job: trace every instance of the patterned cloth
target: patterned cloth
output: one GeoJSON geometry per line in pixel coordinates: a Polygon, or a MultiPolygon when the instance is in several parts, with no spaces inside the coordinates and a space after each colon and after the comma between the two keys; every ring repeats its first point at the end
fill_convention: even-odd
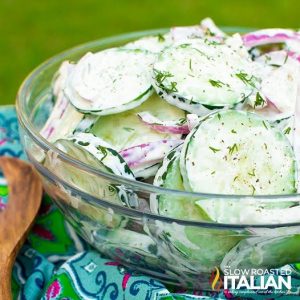
{"type": "MultiPolygon", "coordinates": [[[[69,224],[65,222],[64,218],[49,197],[45,194],[36,222],[29,235],[26,243],[21,250],[18,256],[13,269],[12,284],[14,299],[29,300],[41,299],[46,300],[108,299],[121,300],[152,300],[219,299],[300,299],[300,274],[296,272],[294,267],[293,285],[299,288],[290,292],[291,296],[264,294],[249,294],[241,291],[234,295],[228,292],[219,293],[177,291],[171,287],[166,288],[163,284],[149,277],[137,274],[132,270],[125,268],[118,263],[104,258],[98,253],[93,250],[77,235],[69,224]]],[[[19,139],[18,128],[14,106],[5,106],[0,109],[0,155],[9,155],[25,159],[19,139]]],[[[3,176],[0,180],[0,209],[5,209],[9,192],[3,176]]]]}

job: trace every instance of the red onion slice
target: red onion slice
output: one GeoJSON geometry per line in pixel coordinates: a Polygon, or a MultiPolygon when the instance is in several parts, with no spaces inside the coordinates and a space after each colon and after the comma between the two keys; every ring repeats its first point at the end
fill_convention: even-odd
{"type": "Polygon", "coordinates": [[[165,140],[137,145],[120,151],[121,156],[122,156],[131,169],[139,168],[143,165],[152,165],[161,161],[165,156],[168,153],[174,148],[179,145],[183,143],[183,140],[175,139],[177,140],[165,140]]]}
{"type": "Polygon", "coordinates": [[[137,114],[143,123],[155,130],[159,132],[165,133],[176,134],[188,134],[189,132],[190,131],[186,120],[184,119],[176,121],[163,121],[157,118],[150,113],[148,112],[141,112],[137,114]]]}
{"type": "Polygon", "coordinates": [[[299,40],[300,42],[300,33],[296,32],[292,30],[284,29],[263,29],[265,30],[260,30],[248,33],[242,36],[243,41],[245,46],[250,48],[263,45],[277,43],[283,43],[287,41],[288,40],[299,40]]]}

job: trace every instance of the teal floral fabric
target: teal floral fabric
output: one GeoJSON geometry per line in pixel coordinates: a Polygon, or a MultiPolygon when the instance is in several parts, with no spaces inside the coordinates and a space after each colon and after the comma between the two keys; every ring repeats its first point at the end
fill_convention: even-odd
{"type": "MultiPolygon", "coordinates": [[[[65,221],[63,216],[49,197],[45,195],[36,221],[29,235],[26,243],[21,250],[14,265],[12,279],[12,288],[14,299],[27,300],[35,300],[39,299],[48,300],[106,299],[117,300],[163,300],[208,299],[300,299],[300,272],[297,266],[289,266],[293,272],[293,291],[288,291],[289,295],[281,294],[273,294],[269,291],[251,293],[244,290],[237,293],[226,291],[219,293],[180,290],[163,284],[155,279],[139,274],[134,271],[124,267],[118,263],[105,258],[88,246],[75,232],[71,226],[65,221]]],[[[0,155],[7,155],[25,159],[19,138],[16,114],[13,105],[0,108],[0,155]]],[[[8,199],[9,191],[4,177],[0,173],[0,210],[5,208],[8,199]]]]}

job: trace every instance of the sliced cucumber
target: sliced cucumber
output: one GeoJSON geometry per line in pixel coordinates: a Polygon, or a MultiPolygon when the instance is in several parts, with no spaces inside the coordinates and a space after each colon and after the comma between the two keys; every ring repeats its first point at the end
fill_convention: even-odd
{"type": "MultiPolygon", "coordinates": [[[[84,172],[68,163],[63,162],[61,159],[57,159],[56,154],[48,151],[45,162],[45,167],[58,176],[73,186],[85,192],[105,200],[114,203],[123,204],[130,206],[132,202],[136,201],[136,195],[130,191],[126,192],[127,190],[122,186],[113,184],[103,178],[84,172]],[[126,198],[124,198],[124,193],[126,194],[126,198]]],[[[66,191],[62,197],[70,205],[76,209],[76,211],[106,227],[113,228],[119,227],[126,222],[124,218],[112,211],[108,213],[106,208],[90,204],[78,197],[77,197],[66,191]]],[[[70,140],[66,139],[60,139],[55,144],[58,148],[76,159],[79,159],[85,163],[91,165],[95,168],[107,172],[107,168],[94,156],[83,148],[76,145],[70,140]]],[[[59,193],[62,193],[63,187],[59,187],[59,193]]]]}
{"type": "Polygon", "coordinates": [[[202,210],[206,212],[209,217],[215,222],[219,223],[234,224],[275,224],[286,223],[288,219],[291,223],[300,221],[300,206],[296,203],[292,201],[288,202],[278,202],[278,199],[271,201],[250,198],[248,199],[239,199],[235,201],[226,199],[203,199],[196,202],[202,210]]]}
{"type": "Polygon", "coordinates": [[[223,269],[229,266],[232,269],[274,268],[283,266],[287,264],[299,262],[300,258],[300,234],[292,234],[294,235],[272,236],[272,235],[260,237],[254,237],[246,239],[242,241],[227,253],[222,262],[221,267],[223,269]]]}
{"type": "Polygon", "coordinates": [[[165,48],[171,45],[172,44],[172,40],[170,34],[166,33],[167,34],[159,34],[156,36],[148,36],[129,43],[122,47],[122,48],[127,49],[138,49],[148,51],[155,53],[159,53],[165,48]]]}
{"type": "Polygon", "coordinates": [[[258,84],[258,80],[254,75],[249,57],[246,57],[230,45],[224,44],[207,44],[200,40],[198,41],[167,48],[159,55],[157,60],[154,64],[154,81],[153,86],[162,97],[172,104],[193,113],[201,115],[206,114],[212,109],[231,108],[244,101],[246,97],[251,94],[258,84]]]}
{"type": "Polygon", "coordinates": [[[55,77],[53,84],[53,92],[55,99],[55,104],[47,121],[43,127],[40,132],[43,137],[52,143],[61,138],[63,138],[71,134],[78,124],[82,119],[84,115],[77,111],[70,103],[68,99],[64,96],[63,91],[64,86],[67,78],[71,71],[73,70],[74,66],[67,61],[62,63],[62,64],[55,77]]]}
{"type": "Polygon", "coordinates": [[[68,78],[64,92],[70,101],[80,112],[91,113],[99,115],[105,115],[117,113],[134,108],[138,106],[149,98],[153,91],[151,84],[151,68],[150,66],[153,61],[153,54],[147,51],[114,48],[92,54],[88,53],[83,57],[78,62],[68,78]]]}
{"type": "MultiPolygon", "coordinates": [[[[150,207],[152,212],[163,215],[181,219],[196,220],[208,220],[207,216],[201,208],[196,205],[197,199],[189,199],[185,197],[179,196],[170,195],[163,193],[161,194],[151,195],[150,200],[150,207]]],[[[179,165],[180,157],[180,152],[181,146],[174,149],[167,155],[163,161],[162,165],[156,174],[153,184],[160,187],[184,191],[183,183],[179,165]]]]}
{"type": "Polygon", "coordinates": [[[281,132],[285,134],[285,135],[293,146],[294,146],[295,125],[295,116],[291,116],[289,117],[271,122],[271,125],[276,128],[280,130],[281,132]]]}
{"type": "Polygon", "coordinates": [[[118,118],[114,115],[106,116],[101,116],[92,129],[91,132],[105,141],[114,146],[115,149],[119,151],[136,145],[168,139],[176,139],[181,137],[181,135],[177,134],[162,133],[155,130],[144,124],[140,119],[137,114],[143,111],[148,111],[153,115],[163,121],[174,121],[185,117],[185,112],[167,103],[155,94],[151,97],[139,107],[135,109],[118,114],[118,118]]]}
{"type": "Polygon", "coordinates": [[[90,133],[77,133],[69,138],[75,145],[83,149],[91,154],[102,163],[104,167],[108,172],[121,176],[131,179],[134,179],[134,176],[132,172],[121,155],[108,144],[104,141],[90,133]]]}
{"type": "MultiPolygon", "coordinates": [[[[118,175],[134,180],[134,176],[127,164],[119,154],[100,139],[88,133],[79,133],[67,139],[60,139],[55,144],[59,149],[65,152],[69,155],[86,163],[102,171],[118,175]]],[[[82,171],[68,164],[56,159],[55,155],[49,152],[45,165],[55,173],[71,184],[83,190],[106,200],[123,204],[130,207],[136,207],[138,206],[136,194],[122,185],[111,184],[109,180],[89,174],[84,175],[82,171]]]]}
{"type": "Polygon", "coordinates": [[[217,27],[213,20],[210,18],[206,18],[202,20],[200,24],[201,27],[204,31],[206,36],[216,37],[219,38],[223,38],[227,37],[226,33],[221,30],[221,29],[217,27]]]}
{"type": "Polygon", "coordinates": [[[73,134],[74,134],[82,132],[86,133],[90,132],[95,124],[99,118],[99,116],[95,115],[85,114],[81,120],[77,125],[73,132],[73,134]]]}
{"type": "MultiPolygon", "coordinates": [[[[202,268],[209,270],[215,266],[219,265],[227,252],[230,249],[241,239],[229,230],[224,231],[212,230],[205,228],[205,230],[190,226],[181,226],[174,224],[163,224],[161,229],[162,231],[161,235],[176,257],[179,255],[185,257],[185,263],[191,263],[196,270],[199,263],[202,268]]],[[[210,220],[206,213],[201,207],[197,205],[198,198],[169,195],[164,192],[161,194],[152,194],[150,198],[150,208],[153,213],[180,219],[193,220],[210,220]]],[[[179,164],[180,160],[180,146],[170,152],[165,158],[161,167],[156,174],[153,185],[165,188],[180,190],[184,190],[179,164]]]]}
{"type": "Polygon", "coordinates": [[[160,163],[155,163],[155,164],[148,166],[139,168],[135,170],[134,169],[134,174],[137,180],[143,180],[148,179],[155,176],[156,173],[160,166],[160,163]]]}
{"type": "Polygon", "coordinates": [[[266,121],[255,114],[239,111],[228,110],[215,113],[210,115],[195,128],[185,141],[181,156],[181,169],[185,188],[197,192],[227,194],[260,195],[287,194],[296,192],[296,163],[293,150],[289,142],[283,133],[273,127],[266,121]]]}
{"type": "Polygon", "coordinates": [[[148,235],[125,229],[121,228],[123,229],[112,230],[114,231],[109,231],[106,236],[107,241],[111,244],[117,244],[118,246],[119,247],[131,250],[135,250],[139,253],[150,255],[155,255],[157,251],[157,247],[153,240],[148,236],[148,235]]]}
{"type": "Polygon", "coordinates": [[[199,39],[204,37],[205,33],[203,29],[200,25],[195,25],[193,26],[180,26],[172,27],[170,31],[170,35],[174,43],[182,42],[183,41],[187,41],[190,39],[199,39]]]}
{"type": "Polygon", "coordinates": [[[297,96],[298,84],[300,77],[298,62],[292,59],[288,59],[286,63],[279,67],[271,71],[268,76],[263,79],[261,85],[261,93],[267,98],[274,104],[278,111],[287,116],[293,115],[295,111],[296,101],[297,96]]]}

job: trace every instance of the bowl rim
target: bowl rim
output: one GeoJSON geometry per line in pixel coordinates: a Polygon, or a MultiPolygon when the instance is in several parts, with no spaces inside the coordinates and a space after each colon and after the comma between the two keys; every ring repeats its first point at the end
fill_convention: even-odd
{"type": "MultiPolygon", "coordinates": [[[[18,91],[16,99],[16,110],[19,123],[31,138],[46,152],[51,151],[56,154],[58,158],[67,163],[89,173],[122,183],[132,187],[136,189],[158,194],[162,193],[182,197],[197,197],[206,199],[223,200],[229,199],[236,201],[242,201],[247,199],[260,200],[265,200],[292,201],[296,201],[295,197],[300,197],[299,193],[290,194],[268,195],[239,195],[204,193],[185,191],[163,188],[147,183],[128,179],[121,176],[103,172],[79,160],[73,158],[57,148],[43,137],[39,133],[26,114],[26,100],[30,92],[31,85],[39,74],[43,72],[52,65],[67,58],[72,55],[84,50],[88,51],[89,48],[100,46],[108,46],[112,43],[121,42],[130,39],[135,39],[151,35],[155,35],[166,32],[171,28],[155,29],[125,33],[99,39],[78,45],[55,55],[37,66],[23,81],[18,91]]],[[[206,224],[210,226],[213,224],[232,228],[259,227],[299,226],[300,222],[273,224],[241,224],[243,225],[211,222],[195,221],[191,221],[167,217],[152,213],[146,215],[158,217],[169,220],[191,225],[202,225],[206,224]]],[[[243,27],[221,27],[228,32],[237,32],[244,33],[256,29],[243,27]]],[[[112,203],[98,198],[83,192],[72,185],[72,189],[92,198],[95,203],[99,200],[112,204],[112,203]]],[[[116,206],[145,215],[145,213],[140,211],[129,208],[116,204],[116,206]]]]}

